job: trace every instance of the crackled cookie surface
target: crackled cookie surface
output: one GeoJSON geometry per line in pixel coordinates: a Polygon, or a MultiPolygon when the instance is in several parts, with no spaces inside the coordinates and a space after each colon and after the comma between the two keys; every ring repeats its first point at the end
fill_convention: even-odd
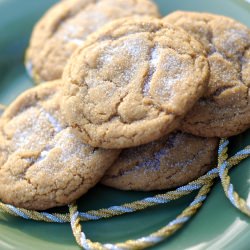
{"type": "Polygon", "coordinates": [[[112,166],[106,173],[102,181],[102,183],[108,186],[124,190],[133,190],[148,191],[172,188],[183,185],[197,178],[205,173],[214,166],[216,159],[218,143],[218,139],[214,138],[203,138],[180,132],[175,132],[154,142],[141,146],[123,150],[119,157],[112,166]]]}
{"type": "Polygon", "coordinates": [[[178,126],[179,121],[201,96],[206,88],[209,73],[207,60],[202,46],[184,31],[174,26],[165,24],[159,20],[150,18],[127,18],[110,23],[105,28],[89,37],[85,44],[74,53],[65,69],[63,77],[65,92],[65,98],[63,108],[68,122],[74,127],[78,128],[85,142],[93,146],[108,148],[124,148],[144,144],[155,140],[172,131],[178,126]]]}
{"type": "Polygon", "coordinates": [[[158,17],[159,15],[156,5],[149,0],[68,0],[64,0],[50,9],[38,23],[34,29],[26,57],[26,66],[29,73],[35,80],[38,83],[48,80],[55,80],[61,78],[63,69],[67,61],[75,49],[82,45],[87,36],[101,27],[105,24],[113,20],[123,17],[135,15],[146,15],[158,17]]]}
{"type": "Polygon", "coordinates": [[[58,206],[65,205],[78,198],[96,184],[102,177],[104,173],[117,157],[119,152],[118,151],[93,148],[83,143],[79,136],[79,132],[68,126],[65,122],[60,110],[60,102],[61,96],[59,90],[61,87],[61,82],[51,82],[25,92],[12,104],[6,110],[0,120],[0,199],[6,203],[9,203],[19,207],[40,210],[58,206]]]}
{"type": "Polygon", "coordinates": [[[164,19],[167,22],[180,26],[197,39],[202,42],[207,51],[211,71],[210,75],[210,79],[207,92],[204,96],[187,115],[182,124],[182,130],[196,135],[208,137],[229,137],[240,133],[250,127],[250,96],[249,92],[250,80],[250,29],[238,22],[227,17],[203,13],[198,13],[182,12],[178,11],[171,14],[164,19]]]}

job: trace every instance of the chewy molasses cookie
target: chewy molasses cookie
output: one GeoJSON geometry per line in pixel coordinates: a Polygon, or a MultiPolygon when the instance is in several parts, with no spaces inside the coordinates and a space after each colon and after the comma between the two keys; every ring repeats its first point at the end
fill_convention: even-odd
{"type": "Polygon", "coordinates": [[[0,198],[3,202],[12,204],[19,207],[30,209],[42,210],[57,206],[65,205],[75,200],[85,193],[98,182],[106,171],[117,157],[120,152],[113,150],[108,150],[93,148],[83,143],[79,136],[79,132],[66,124],[60,110],[60,101],[61,97],[60,93],[61,83],[57,81],[45,84],[27,91],[17,98],[6,110],[0,120],[0,198]]]}
{"type": "Polygon", "coordinates": [[[81,132],[83,140],[90,145],[106,148],[124,148],[141,145],[155,140],[172,131],[179,125],[179,121],[203,94],[207,86],[209,70],[205,52],[201,44],[181,29],[153,18],[126,18],[115,21],[96,33],[90,36],[86,43],[74,53],[65,69],[63,77],[65,93],[63,108],[67,121],[81,132]]]}
{"type": "Polygon", "coordinates": [[[213,167],[216,162],[217,149],[219,141],[215,138],[203,138],[184,133],[176,132],[164,137],[157,141],[141,146],[123,150],[121,154],[112,166],[107,172],[103,178],[102,183],[108,186],[124,190],[132,190],[149,191],[173,188],[179,186],[186,184],[204,174],[213,167]]]}
{"type": "Polygon", "coordinates": [[[192,35],[203,44],[208,54],[208,58],[210,66],[210,79],[206,93],[187,115],[182,124],[182,130],[199,136],[210,137],[229,137],[240,133],[250,127],[250,93],[249,89],[250,83],[250,29],[238,22],[232,19],[227,17],[203,13],[183,12],[179,11],[171,14],[164,19],[167,22],[177,25],[185,30],[192,35]]]}
{"type": "Polygon", "coordinates": [[[159,13],[155,4],[149,0],[76,0],[65,0],[60,2],[50,9],[38,23],[35,27],[31,38],[30,45],[27,51],[26,60],[26,66],[29,73],[35,80],[38,83],[45,81],[54,80],[61,78],[63,69],[67,61],[75,49],[82,45],[87,36],[110,21],[123,17],[135,15],[141,16],[146,15],[157,17],[159,17],[159,13]]]}

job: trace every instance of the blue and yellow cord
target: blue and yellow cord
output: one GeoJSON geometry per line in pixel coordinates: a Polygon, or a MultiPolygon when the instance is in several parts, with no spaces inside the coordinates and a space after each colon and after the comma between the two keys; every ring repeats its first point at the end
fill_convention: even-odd
{"type": "MultiPolygon", "coordinates": [[[[18,208],[11,205],[0,202],[0,211],[15,216],[31,220],[58,223],[70,223],[76,241],[81,248],[89,250],[119,250],[144,249],[155,245],[163,241],[184,226],[196,213],[206,199],[216,178],[219,177],[226,196],[235,208],[250,217],[250,208],[246,201],[239,196],[235,190],[228,174],[230,169],[238,164],[243,160],[250,156],[250,146],[248,146],[228,159],[228,149],[229,141],[226,139],[221,139],[218,151],[218,164],[217,168],[211,169],[208,173],[194,181],[173,191],[171,191],[151,197],[117,206],[84,212],[79,212],[76,202],[69,205],[69,213],[64,214],[54,213],[40,212],[18,208]],[[157,231],[151,234],[141,238],[120,243],[113,244],[109,243],[103,244],[89,240],[82,230],[81,221],[85,221],[105,219],[129,213],[136,212],[154,206],[161,204],[165,204],[171,201],[176,200],[193,192],[194,190],[199,192],[186,209],[173,220],[157,231]]],[[[0,104],[0,114],[6,107],[0,104]]]]}

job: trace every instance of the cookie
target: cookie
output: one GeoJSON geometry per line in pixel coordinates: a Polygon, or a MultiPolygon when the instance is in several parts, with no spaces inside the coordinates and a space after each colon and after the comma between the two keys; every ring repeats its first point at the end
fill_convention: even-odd
{"type": "Polygon", "coordinates": [[[77,199],[97,183],[118,156],[120,151],[99,149],[91,147],[83,143],[79,136],[79,132],[66,124],[60,110],[60,103],[61,95],[59,90],[62,83],[57,81],[48,83],[27,91],[17,98],[6,110],[0,120],[0,199],[4,202],[20,207],[29,209],[42,210],[57,206],[65,205],[77,199]]]}
{"type": "Polygon", "coordinates": [[[119,189],[126,190],[152,191],[155,190],[168,189],[183,185],[203,175],[215,165],[216,161],[217,149],[219,140],[215,138],[203,138],[180,132],[175,132],[156,141],[142,146],[123,150],[119,157],[107,172],[102,180],[102,183],[108,186],[119,189]]]}
{"type": "Polygon", "coordinates": [[[50,9],[38,23],[35,27],[31,38],[30,45],[27,51],[26,58],[26,66],[27,70],[37,83],[45,81],[54,80],[61,78],[63,69],[72,52],[82,44],[88,35],[112,20],[133,15],[141,16],[146,15],[157,17],[160,16],[156,5],[149,0],[92,0],[65,0],[60,2],[50,9]]]}
{"type": "Polygon", "coordinates": [[[171,14],[164,19],[167,22],[177,25],[187,31],[202,43],[206,49],[210,66],[210,79],[206,93],[201,99],[187,115],[181,126],[183,131],[191,133],[195,135],[207,137],[229,137],[240,133],[249,128],[250,124],[250,93],[249,89],[250,83],[250,29],[238,22],[232,19],[227,17],[203,13],[182,12],[178,11],[171,14]]]}
{"type": "Polygon", "coordinates": [[[115,21],[88,38],[86,43],[74,53],[65,69],[63,76],[64,86],[64,96],[63,109],[67,120],[71,126],[78,128],[85,142],[95,147],[112,148],[125,148],[148,143],[161,137],[171,132],[178,126],[181,119],[203,94],[206,87],[209,74],[209,70],[205,52],[199,42],[177,27],[165,24],[161,20],[150,18],[127,18],[115,21]]]}

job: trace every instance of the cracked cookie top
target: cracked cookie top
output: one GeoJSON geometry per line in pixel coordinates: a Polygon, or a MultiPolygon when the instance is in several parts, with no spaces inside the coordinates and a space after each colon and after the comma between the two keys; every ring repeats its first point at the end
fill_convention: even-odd
{"type": "Polygon", "coordinates": [[[203,46],[184,31],[174,26],[164,23],[159,19],[147,18],[126,18],[115,21],[89,37],[83,46],[74,53],[66,67],[63,76],[65,95],[63,107],[67,121],[81,132],[83,140],[90,145],[106,148],[124,148],[144,144],[160,138],[174,130],[178,125],[180,120],[203,94],[206,87],[209,74],[208,64],[203,46]]]}
{"type": "Polygon", "coordinates": [[[61,78],[62,72],[65,65],[74,50],[79,47],[83,43],[87,36],[109,22],[116,19],[133,15],[147,15],[156,17],[160,16],[157,8],[155,4],[149,0],[65,0],[57,4],[48,11],[35,27],[31,38],[30,45],[27,51],[26,58],[26,67],[31,76],[34,77],[35,81],[38,83],[45,81],[54,80],[61,78]]]}
{"type": "Polygon", "coordinates": [[[108,186],[124,190],[132,190],[149,191],[173,188],[179,186],[184,185],[206,173],[210,169],[213,167],[216,161],[217,149],[219,140],[215,138],[203,138],[180,132],[175,132],[156,141],[137,147],[123,150],[119,157],[107,172],[102,180],[102,183],[108,186]]]}
{"type": "Polygon", "coordinates": [[[28,90],[19,97],[6,110],[0,120],[0,199],[5,202],[22,208],[41,210],[57,206],[65,205],[77,199],[97,183],[119,154],[119,151],[94,148],[83,143],[79,136],[79,132],[66,124],[60,110],[60,103],[61,95],[59,90],[62,82],[56,81],[28,90]]]}
{"type": "Polygon", "coordinates": [[[202,43],[206,49],[210,66],[210,79],[206,93],[187,115],[182,124],[182,130],[196,135],[208,137],[229,137],[240,133],[250,127],[250,106],[249,102],[250,98],[249,90],[250,82],[250,29],[238,22],[232,19],[227,17],[203,13],[183,12],[179,11],[171,14],[164,19],[165,21],[176,25],[184,29],[202,43]]]}

